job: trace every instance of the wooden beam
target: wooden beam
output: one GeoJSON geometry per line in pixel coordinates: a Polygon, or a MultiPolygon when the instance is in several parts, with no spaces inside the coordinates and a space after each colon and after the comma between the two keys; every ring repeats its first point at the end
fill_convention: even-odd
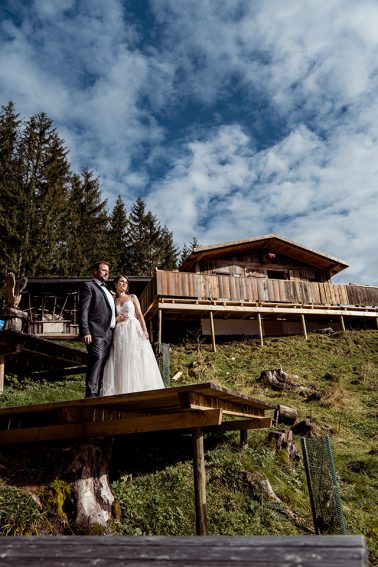
{"type": "Polygon", "coordinates": [[[340,322],[342,330],[343,331],[345,332],[346,328],[345,330],[345,325],[344,318],[341,314],[340,318],[340,322]]]}
{"type": "Polygon", "coordinates": [[[225,399],[220,399],[215,396],[208,395],[204,395],[200,393],[192,392],[185,392],[180,395],[180,403],[182,408],[201,410],[210,409],[222,409],[224,414],[245,417],[264,417],[264,409],[254,407],[250,404],[243,404],[239,402],[225,399]]]}
{"type": "Polygon", "coordinates": [[[215,332],[214,324],[213,313],[214,312],[210,311],[210,323],[212,342],[212,346],[213,352],[216,352],[215,332]]]}
{"type": "Polygon", "coordinates": [[[156,414],[148,416],[129,417],[125,419],[64,424],[48,426],[30,427],[0,431],[0,442],[8,443],[29,442],[105,436],[111,436],[168,430],[190,429],[212,425],[219,425],[222,421],[222,409],[209,409],[207,410],[192,410],[162,414],[156,414]]]}
{"type": "Polygon", "coordinates": [[[192,312],[203,311],[201,312],[211,311],[219,313],[224,312],[232,312],[236,314],[246,313],[254,314],[258,313],[265,314],[282,314],[291,315],[308,314],[313,316],[320,315],[324,315],[335,316],[340,315],[347,316],[377,318],[377,308],[365,308],[349,306],[344,308],[336,307],[335,308],[329,307],[325,308],[314,305],[306,307],[299,306],[287,307],[270,307],[266,304],[259,306],[246,306],[234,305],[197,304],[189,302],[185,303],[183,302],[177,303],[159,302],[159,309],[166,311],[185,311],[192,312]]]}
{"type": "Polygon", "coordinates": [[[158,343],[161,344],[162,340],[162,310],[159,306],[158,315],[158,343]]]}
{"type": "Polygon", "coordinates": [[[259,429],[269,429],[272,424],[272,418],[268,417],[256,417],[243,420],[236,420],[224,422],[219,425],[215,426],[206,427],[206,431],[245,431],[259,429]]]}
{"type": "Polygon", "coordinates": [[[264,344],[263,338],[263,334],[262,319],[260,311],[257,315],[259,331],[260,341],[260,345],[263,346],[264,344]]]}
{"type": "Polygon", "coordinates": [[[301,314],[301,318],[303,331],[305,339],[308,340],[308,336],[306,327],[305,316],[304,314],[301,314]]]}
{"type": "Polygon", "coordinates": [[[205,536],[208,534],[207,521],[206,485],[206,479],[204,453],[203,431],[202,428],[195,428],[192,433],[193,449],[193,462],[194,484],[195,499],[196,521],[196,534],[205,536]]]}
{"type": "Polygon", "coordinates": [[[0,393],[3,392],[4,388],[5,369],[5,356],[2,354],[0,354],[0,393]]]}
{"type": "Polygon", "coordinates": [[[248,446],[248,430],[244,429],[245,430],[240,430],[240,447],[243,448],[247,448],[248,446]]]}

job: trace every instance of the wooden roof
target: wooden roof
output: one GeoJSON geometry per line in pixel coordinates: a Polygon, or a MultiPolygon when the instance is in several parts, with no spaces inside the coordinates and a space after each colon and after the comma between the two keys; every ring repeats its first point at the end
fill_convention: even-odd
{"type": "Polygon", "coordinates": [[[204,383],[186,386],[95,398],[0,409],[0,443],[11,443],[121,435],[156,431],[190,429],[201,427],[232,429],[248,429],[269,428],[271,424],[271,417],[265,417],[265,410],[273,410],[275,406],[212,383],[204,383]],[[234,422],[222,422],[225,416],[248,418],[234,422]]]}
{"type": "Polygon", "coordinates": [[[322,270],[328,271],[331,275],[335,275],[349,266],[343,261],[320,252],[303,246],[293,241],[274,234],[262,235],[264,236],[252,237],[247,239],[227,242],[222,244],[217,244],[206,246],[196,247],[188,258],[184,261],[180,267],[180,271],[190,271],[194,264],[200,261],[232,254],[236,254],[259,248],[265,248],[270,251],[279,253],[288,256],[306,264],[316,267],[322,270]]]}

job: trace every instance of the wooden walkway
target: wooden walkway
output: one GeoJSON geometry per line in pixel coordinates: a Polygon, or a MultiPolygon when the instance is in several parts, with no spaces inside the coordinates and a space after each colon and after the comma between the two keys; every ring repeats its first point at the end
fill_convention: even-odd
{"type": "Polygon", "coordinates": [[[131,567],[169,567],[218,566],[299,567],[367,567],[368,563],[365,539],[361,536],[252,536],[188,537],[173,536],[155,537],[44,536],[46,537],[0,537],[0,562],[3,567],[34,567],[67,567],[78,566],[117,567],[121,565],[127,565],[131,567]]]}
{"type": "Polygon", "coordinates": [[[156,431],[207,428],[222,430],[242,430],[267,428],[271,426],[272,418],[265,415],[265,410],[273,410],[275,406],[211,383],[200,384],[113,396],[7,408],[0,408],[0,443],[28,443],[32,442],[122,435],[156,431]],[[226,416],[240,419],[225,421],[226,416]]]}

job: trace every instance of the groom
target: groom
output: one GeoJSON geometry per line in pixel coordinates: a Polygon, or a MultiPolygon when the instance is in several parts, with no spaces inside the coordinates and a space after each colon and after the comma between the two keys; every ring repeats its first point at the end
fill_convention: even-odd
{"type": "Polygon", "coordinates": [[[107,289],[105,283],[109,277],[109,263],[105,261],[100,261],[95,264],[93,268],[93,279],[89,282],[83,282],[80,292],[79,311],[79,334],[86,346],[89,357],[86,376],[86,385],[85,398],[98,397],[101,389],[102,383],[103,371],[107,360],[109,356],[115,322],[115,306],[113,297],[107,289]]]}

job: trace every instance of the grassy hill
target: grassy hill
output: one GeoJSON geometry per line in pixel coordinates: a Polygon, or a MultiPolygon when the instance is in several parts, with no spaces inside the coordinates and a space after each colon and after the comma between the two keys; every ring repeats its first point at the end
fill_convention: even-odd
{"type": "MultiPolygon", "coordinates": [[[[262,348],[256,339],[218,345],[216,353],[211,352],[209,345],[188,343],[171,347],[171,376],[182,373],[172,386],[211,381],[271,403],[286,405],[298,409],[298,421],[309,419],[317,436],[330,435],[348,533],[364,534],[368,540],[371,565],[378,565],[378,502],[377,439],[378,331],[364,331],[327,334],[310,334],[308,342],[302,337],[267,338],[262,348]],[[282,368],[301,389],[277,391],[258,381],[261,371],[282,368]]],[[[240,449],[238,433],[210,434],[205,439],[209,533],[213,535],[306,534],[313,528],[305,475],[302,459],[291,461],[285,451],[277,452],[268,441],[268,431],[249,432],[249,446],[240,449]],[[255,478],[268,479],[279,500],[272,500],[256,490],[255,478]]],[[[190,435],[181,436],[170,433],[118,438],[114,442],[110,479],[116,502],[114,509],[115,518],[110,528],[111,534],[190,535],[195,533],[190,435]]],[[[42,447],[0,446],[0,534],[72,533],[69,489],[60,479],[59,446],[46,445],[42,447]]],[[[83,398],[84,386],[83,377],[47,382],[20,381],[8,375],[0,404],[7,406],[83,398]]],[[[299,437],[294,437],[300,455],[299,437]]]]}

